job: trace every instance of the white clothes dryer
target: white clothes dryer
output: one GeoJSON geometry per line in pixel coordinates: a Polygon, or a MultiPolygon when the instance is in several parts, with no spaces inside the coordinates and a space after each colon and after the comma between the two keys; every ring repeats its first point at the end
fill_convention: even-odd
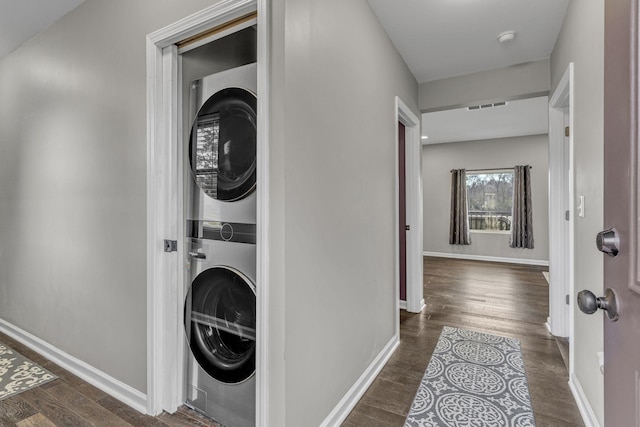
{"type": "Polygon", "coordinates": [[[256,92],[257,69],[256,62],[207,76],[191,83],[191,114],[192,120],[189,141],[188,159],[191,171],[192,189],[189,195],[190,211],[188,220],[211,220],[241,223],[256,223],[256,197],[257,107],[256,92]]]}

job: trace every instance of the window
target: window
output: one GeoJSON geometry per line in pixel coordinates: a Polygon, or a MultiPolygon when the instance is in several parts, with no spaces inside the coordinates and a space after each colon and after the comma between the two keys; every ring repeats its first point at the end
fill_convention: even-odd
{"type": "Polygon", "coordinates": [[[512,211],[513,183],[513,170],[503,170],[501,171],[487,171],[467,172],[466,183],[467,188],[469,227],[471,231],[505,233],[511,229],[512,211]]]}

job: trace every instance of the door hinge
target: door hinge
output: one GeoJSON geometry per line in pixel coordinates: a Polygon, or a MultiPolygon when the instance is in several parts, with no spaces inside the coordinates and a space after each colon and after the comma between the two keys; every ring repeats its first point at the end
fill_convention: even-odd
{"type": "Polygon", "coordinates": [[[165,239],[164,242],[164,252],[176,252],[177,250],[177,241],[175,240],[171,240],[165,239]]]}
{"type": "Polygon", "coordinates": [[[570,212],[571,211],[567,210],[565,212],[565,220],[568,221],[570,220],[570,212]]]}
{"type": "Polygon", "coordinates": [[[569,137],[570,135],[570,127],[565,127],[565,137],[569,137]]]}
{"type": "Polygon", "coordinates": [[[571,295],[567,294],[565,299],[566,305],[570,305],[570,296],[571,295]]]}

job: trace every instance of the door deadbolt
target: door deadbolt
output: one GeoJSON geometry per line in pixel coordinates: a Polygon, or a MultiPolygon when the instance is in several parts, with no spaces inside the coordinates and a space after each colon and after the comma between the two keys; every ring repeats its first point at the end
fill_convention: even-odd
{"type": "Polygon", "coordinates": [[[620,239],[619,234],[615,228],[610,228],[612,229],[605,230],[598,233],[596,239],[596,243],[598,250],[610,256],[614,257],[619,253],[620,239]]]}
{"type": "Polygon", "coordinates": [[[609,319],[612,321],[618,321],[619,316],[616,297],[614,291],[608,287],[605,291],[605,296],[601,297],[596,297],[590,290],[583,290],[578,293],[577,298],[577,302],[580,310],[586,314],[593,314],[599,309],[605,310],[609,319]]]}

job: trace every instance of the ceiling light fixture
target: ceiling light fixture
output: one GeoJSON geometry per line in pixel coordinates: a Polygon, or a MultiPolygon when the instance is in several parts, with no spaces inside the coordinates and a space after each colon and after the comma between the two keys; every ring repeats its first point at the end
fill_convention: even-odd
{"type": "Polygon", "coordinates": [[[430,138],[427,136],[423,136],[420,138],[424,140],[430,138]]]}
{"type": "Polygon", "coordinates": [[[506,43],[510,42],[514,40],[516,35],[516,32],[512,30],[508,30],[503,32],[499,34],[497,38],[498,42],[503,44],[506,43]]]}

